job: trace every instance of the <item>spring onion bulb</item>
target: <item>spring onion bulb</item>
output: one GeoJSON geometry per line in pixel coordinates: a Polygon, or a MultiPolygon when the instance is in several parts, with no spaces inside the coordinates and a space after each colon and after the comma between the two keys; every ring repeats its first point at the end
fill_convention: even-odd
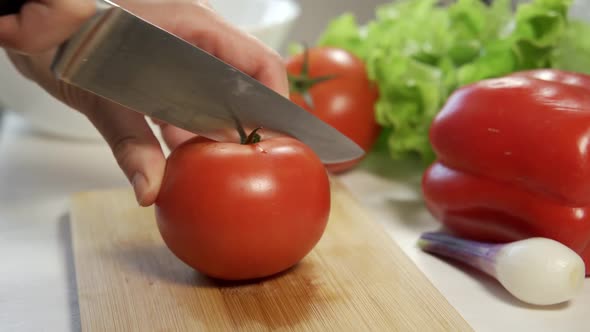
{"type": "Polygon", "coordinates": [[[486,243],[461,239],[441,232],[430,232],[422,234],[417,245],[423,250],[430,253],[450,258],[469,265],[492,276],[502,284],[506,290],[523,302],[536,305],[550,305],[569,301],[581,292],[585,276],[585,265],[580,256],[572,250],[559,242],[546,238],[537,237],[504,244],[486,243]]]}

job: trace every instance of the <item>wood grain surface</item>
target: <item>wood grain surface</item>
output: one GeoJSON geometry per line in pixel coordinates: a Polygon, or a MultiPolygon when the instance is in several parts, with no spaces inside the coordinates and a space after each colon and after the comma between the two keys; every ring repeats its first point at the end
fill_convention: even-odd
{"type": "Polygon", "coordinates": [[[76,194],[73,198],[71,209],[72,236],[82,328],[86,331],[472,331],[468,325],[378,224],[374,223],[359,204],[342,185],[333,181],[331,215],[325,234],[314,250],[295,267],[277,276],[248,283],[222,282],[205,277],[178,260],[165,246],[157,229],[152,208],[138,208],[131,191],[119,190],[76,194]]]}

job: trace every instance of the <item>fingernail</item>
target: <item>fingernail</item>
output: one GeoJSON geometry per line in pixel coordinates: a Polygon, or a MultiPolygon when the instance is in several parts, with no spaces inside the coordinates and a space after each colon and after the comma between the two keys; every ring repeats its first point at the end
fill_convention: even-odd
{"type": "Polygon", "coordinates": [[[148,189],[148,183],[146,178],[142,173],[136,172],[132,178],[131,184],[132,184],[135,194],[137,202],[141,205],[142,199],[145,193],[148,189]]]}

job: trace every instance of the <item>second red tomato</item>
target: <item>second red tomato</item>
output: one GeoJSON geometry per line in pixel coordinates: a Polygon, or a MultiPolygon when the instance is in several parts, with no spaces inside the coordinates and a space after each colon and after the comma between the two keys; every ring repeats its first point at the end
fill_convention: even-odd
{"type": "MultiPolygon", "coordinates": [[[[290,97],[292,101],[335,128],[355,142],[368,153],[379,136],[380,128],[375,119],[374,106],[378,96],[377,87],[369,81],[364,64],[361,60],[352,54],[342,49],[325,47],[309,48],[305,53],[296,55],[288,59],[286,65],[290,76],[291,90],[290,97]]],[[[350,169],[356,165],[362,158],[348,162],[326,165],[328,170],[334,173],[342,172],[350,169]]]]}

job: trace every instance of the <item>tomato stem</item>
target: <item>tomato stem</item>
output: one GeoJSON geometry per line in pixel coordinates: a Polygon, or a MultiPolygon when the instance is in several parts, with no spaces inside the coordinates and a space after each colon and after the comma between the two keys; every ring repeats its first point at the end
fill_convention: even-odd
{"type": "Polygon", "coordinates": [[[261,137],[257,132],[263,127],[258,127],[253,130],[248,136],[241,122],[237,116],[235,114],[231,106],[227,106],[230,112],[234,119],[239,136],[240,140],[240,144],[252,144],[257,143],[261,141],[261,137]]]}
{"type": "Polygon", "coordinates": [[[295,75],[289,74],[288,76],[290,91],[300,94],[303,98],[308,107],[312,109],[314,108],[313,101],[309,92],[310,89],[317,84],[330,80],[336,77],[336,75],[326,75],[313,78],[309,76],[309,53],[308,48],[309,47],[305,46],[303,56],[303,62],[301,72],[299,75],[295,75]]]}
{"type": "Polygon", "coordinates": [[[258,134],[258,132],[261,128],[262,127],[258,127],[253,130],[250,134],[246,136],[245,133],[244,129],[240,127],[241,131],[240,133],[241,143],[246,145],[249,144],[254,144],[260,142],[261,138],[260,134],[258,134]]]}
{"type": "Polygon", "coordinates": [[[299,75],[288,75],[291,90],[296,92],[301,93],[305,92],[311,88],[315,85],[320,83],[326,81],[330,80],[336,77],[336,75],[326,75],[318,77],[311,78],[306,74],[299,75]]]}

